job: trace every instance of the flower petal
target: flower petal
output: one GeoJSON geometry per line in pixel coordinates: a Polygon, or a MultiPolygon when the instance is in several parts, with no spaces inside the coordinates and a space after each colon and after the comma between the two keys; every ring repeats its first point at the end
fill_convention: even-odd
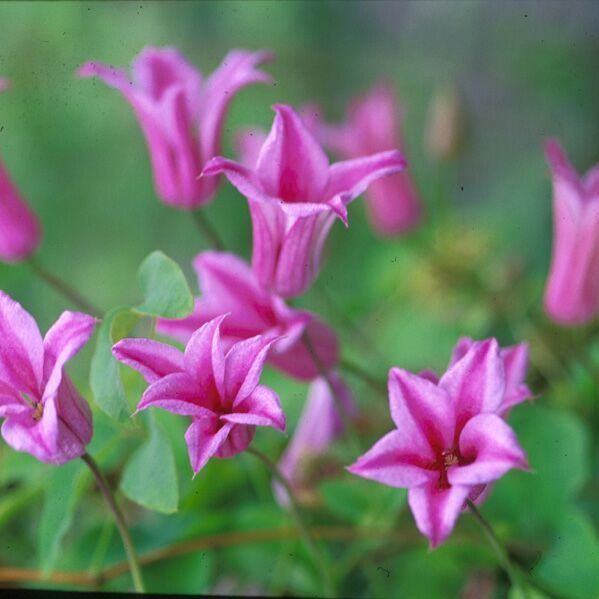
{"type": "Polygon", "coordinates": [[[56,392],[61,380],[63,368],[67,361],[77,354],[88,341],[93,333],[97,320],[93,317],[79,312],[64,311],[58,319],[47,332],[43,340],[44,352],[44,395],[49,396],[56,392]]]}
{"type": "Polygon", "coordinates": [[[225,397],[225,359],[220,338],[220,325],[227,315],[225,314],[217,317],[205,324],[193,334],[186,347],[184,354],[184,367],[189,376],[196,381],[202,389],[208,389],[214,385],[221,397],[225,397]]]}
{"type": "Polygon", "coordinates": [[[268,352],[274,340],[261,335],[235,343],[229,350],[225,358],[226,367],[225,374],[226,397],[233,400],[233,408],[235,408],[253,392],[258,384],[268,352]]]}
{"type": "Polygon", "coordinates": [[[256,173],[264,189],[269,195],[280,198],[287,202],[318,202],[328,180],[329,163],[326,155],[312,134],[306,127],[301,118],[290,106],[276,105],[272,107],[276,113],[271,130],[260,151],[256,166],[256,173]]]}
{"type": "Polygon", "coordinates": [[[524,383],[528,365],[528,343],[521,343],[516,345],[502,349],[500,353],[503,360],[506,379],[506,387],[504,399],[500,408],[501,414],[513,406],[532,397],[532,392],[524,383]]]}
{"type": "Polygon", "coordinates": [[[485,412],[495,412],[502,403],[505,390],[505,376],[503,362],[499,353],[499,346],[494,338],[479,342],[474,342],[471,347],[463,357],[445,372],[439,383],[439,387],[447,391],[455,403],[458,429],[471,417],[477,414],[485,412]]]}
{"type": "Polygon", "coordinates": [[[459,439],[459,446],[462,457],[471,463],[464,466],[454,466],[448,470],[448,479],[451,484],[462,484],[475,485],[487,483],[496,480],[513,468],[527,469],[526,457],[524,452],[520,446],[511,427],[499,416],[492,414],[481,414],[470,419],[464,427],[459,439]]]}
{"type": "Polygon", "coordinates": [[[201,418],[195,419],[185,433],[185,438],[188,448],[188,452],[192,468],[196,475],[205,465],[209,459],[215,455],[226,440],[230,432],[234,425],[230,423],[220,424],[217,417],[211,418],[201,418]]]}
{"type": "Polygon", "coordinates": [[[14,416],[31,412],[31,408],[21,396],[17,390],[7,383],[0,381],[0,418],[5,418],[9,416],[14,416]]]}
{"type": "Polygon", "coordinates": [[[426,379],[399,368],[392,368],[389,373],[388,385],[391,416],[399,430],[407,437],[411,438],[420,445],[427,443],[437,453],[452,445],[455,427],[455,416],[453,406],[446,392],[426,379]]]}
{"type": "Polygon", "coordinates": [[[38,327],[31,315],[23,309],[21,305],[14,301],[0,290],[0,337],[3,341],[0,345],[0,378],[17,390],[25,392],[37,397],[41,389],[43,370],[43,343],[38,327]]]}
{"type": "Polygon", "coordinates": [[[240,403],[235,406],[235,412],[221,416],[221,420],[237,424],[241,424],[257,426],[270,426],[285,432],[285,415],[282,409],[278,395],[271,389],[262,385],[257,385],[251,394],[240,403]]]}
{"type": "Polygon", "coordinates": [[[170,345],[149,339],[126,338],[119,341],[112,347],[112,352],[116,359],[141,373],[148,383],[153,383],[169,374],[183,371],[183,353],[178,349],[170,345]]]}
{"type": "Polygon", "coordinates": [[[427,483],[433,478],[437,476],[436,472],[430,471],[427,467],[434,459],[431,454],[430,449],[422,439],[417,437],[413,439],[400,431],[392,431],[383,437],[353,464],[347,468],[353,474],[382,483],[389,486],[401,488],[409,488],[427,483]]]}
{"type": "Polygon", "coordinates": [[[195,417],[212,416],[214,413],[212,409],[214,407],[212,398],[203,396],[195,381],[186,373],[174,373],[158,380],[147,388],[138,404],[136,413],[149,407],[157,407],[178,415],[195,417]]]}
{"type": "Polygon", "coordinates": [[[212,157],[220,152],[220,136],[223,122],[228,106],[235,95],[245,86],[256,83],[268,83],[272,81],[270,75],[259,70],[256,67],[273,59],[272,53],[267,51],[251,52],[243,50],[231,50],[225,57],[220,65],[210,76],[206,81],[202,96],[200,111],[201,128],[200,135],[203,156],[207,159],[212,157]]]}
{"type": "Polygon", "coordinates": [[[471,487],[464,485],[454,485],[445,489],[439,487],[437,480],[422,486],[411,488],[408,493],[408,502],[415,519],[418,528],[422,534],[428,537],[432,548],[436,547],[446,539],[453,529],[470,491],[471,487]]]}

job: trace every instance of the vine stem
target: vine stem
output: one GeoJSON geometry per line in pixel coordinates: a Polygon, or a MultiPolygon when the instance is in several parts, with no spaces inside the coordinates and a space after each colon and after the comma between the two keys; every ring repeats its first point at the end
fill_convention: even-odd
{"type": "Polygon", "coordinates": [[[101,317],[102,311],[88,300],[68,283],[57,275],[49,271],[39,263],[36,258],[31,257],[26,263],[34,274],[73,304],[82,310],[96,317],[101,317]]]}
{"type": "Polygon", "coordinates": [[[250,446],[247,451],[261,461],[270,471],[275,479],[282,485],[286,492],[289,499],[292,514],[294,518],[301,537],[315,565],[322,575],[323,588],[327,596],[334,597],[335,593],[332,581],[329,572],[322,555],[311,536],[308,528],[303,519],[293,492],[287,480],[281,473],[276,465],[270,458],[260,451],[250,446]]]}
{"type": "Polygon", "coordinates": [[[225,251],[225,245],[217,231],[209,221],[204,213],[202,207],[191,212],[192,217],[197,227],[202,235],[213,249],[220,251],[225,251]]]}
{"type": "Polygon", "coordinates": [[[517,586],[521,578],[511,562],[508,554],[489,523],[480,512],[474,503],[470,499],[466,499],[466,503],[471,513],[479,523],[497,556],[503,568],[511,581],[512,585],[517,586]]]}
{"type": "Polygon", "coordinates": [[[97,484],[114,516],[116,524],[122,539],[127,559],[135,590],[139,593],[144,593],[145,591],[141,571],[135,549],[132,541],[122,512],[117,504],[109,485],[96,462],[87,452],[81,457],[91,471],[95,479],[97,484]]]}

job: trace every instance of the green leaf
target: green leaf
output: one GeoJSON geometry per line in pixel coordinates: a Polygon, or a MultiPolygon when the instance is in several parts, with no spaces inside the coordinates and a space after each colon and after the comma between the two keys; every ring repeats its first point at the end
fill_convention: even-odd
{"type": "Polygon", "coordinates": [[[589,476],[589,440],[588,431],[584,424],[572,414],[535,405],[518,406],[510,417],[510,421],[523,448],[527,451],[531,472],[513,471],[497,482],[484,507],[491,521],[510,530],[517,537],[534,535],[555,525],[572,499],[581,488],[589,476]]]}
{"type": "Polygon", "coordinates": [[[125,330],[130,330],[139,317],[131,313],[130,307],[117,307],[108,312],[104,318],[98,331],[96,345],[90,368],[90,384],[95,401],[101,410],[114,419],[123,420],[129,416],[129,408],[119,373],[119,366],[112,353],[112,347],[115,341],[114,331],[118,330],[119,338],[126,334],[125,330]]]}
{"type": "Polygon", "coordinates": [[[599,596],[599,540],[590,521],[587,516],[578,510],[574,509],[563,515],[560,524],[557,528],[553,545],[544,555],[533,571],[533,575],[558,594],[575,599],[595,598],[599,596]]]}
{"type": "Polygon", "coordinates": [[[548,595],[547,595],[538,589],[530,585],[525,584],[516,586],[511,587],[508,594],[508,599],[549,599],[548,595]]]}
{"type": "Polygon", "coordinates": [[[151,416],[150,421],[150,438],[133,455],[126,466],[121,483],[121,489],[125,495],[135,502],[151,510],[167,514],[177,512],[179,499],[178,482],[173,452],[168,438],[151,416]]]}
{"type": "Polygon", "coordinates": [[[169,318],[182,318],[189,315],[193,309],[193,297],[184,275],[180,268],[175,262],[160,251],[154,251],[142,263],[138,272],[138,280],[144,296],[144,301],[136,310],[144,314],[169,318]]]}
{"type": "Polygon", "coordinates": [[[53,567],[62,541],[72,522],[74,511],[82,491],[81,485],[84,471],[82,464],[78,459],[52,470],[46,485],[45,498],[38,530],[38,548],[41,568],[44,574],[49,573],[53,567]]]}

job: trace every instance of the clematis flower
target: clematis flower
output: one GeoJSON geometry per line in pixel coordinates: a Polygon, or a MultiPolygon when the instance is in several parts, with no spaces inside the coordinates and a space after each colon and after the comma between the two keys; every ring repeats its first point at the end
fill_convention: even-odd
{"type": "MultiPolygon", "coordinates": [[[[335,399],[327,382],[324,378],[320,377],[313,381],[309,388],[307,400],[293,436],[278,464],[279,472],[285,477],[292,488],[300,489],[309,483],[310,473],[310,462],[324,453],[334,440],[342,434],[344,426],[343,421],[339,414],[335,399]]],[[[328,376],[334,387],[335,392],[347,414],[353,417],[357,414],[357,409],[349,390],[337,373],[331,371],[328,376]]],[[[285,506],[289,505],[289,499],[284,487],[275,481],[272,486],[278,502],[285,506]]]]}
{"type": "Polygon", "coordinates": [[[94,62],[85,63],[78,71],[80,77],[98,77],[121,92],[133,109],[144,133],[152,162],[156,194],[166,203],[188,211],[208,202],[215,195],[217,179],[197,179],[205,163],[220,152],[220,138],[224,118],[230,102],[238,91],[249,84],[272,81],[270,76],[255,67],[271,59],[272,55],[263,51],[254,53],[242,50],[233,50],[227,54],[220,67],[203,82],[200,72],[194,67],[174,48],[146,47],[132,62],[132,82],[124,70],[94,62]]]}
{"type": "Polygon", "coordinates": [[[410,373],[400,368],[392,368],[389,374],[389,395],[391,416],[397,428],[386,435],[348,469],[352,473],[390,486],[408,489],[408,501],[419,531],[428,537],[433,548],[443,542],[451,532],[466,500],[480,500],[487,486],[513,468],[527,469],[526,457],[509,425],[497,413],[504,399],[506,379],[498,344],[494,339],[473,344],[468,351],[448,369],[437,384],[424,377],[410,373]]]}
{"type": "MultiPolygon", "coordinates": [[[[320,127],[320,137],[325,145],[345,159],[351,159],[395,148],[402,148],[400,129],[400,111],[392,87],[385,83],[378,83],[365,97],[357,98],[349,105],[345,124],[338,126],[328,126],[320,127]]],[[[373,229],[382,236],[395,236],[414,229],[420,222],[423,212],[423,206],[408,171],[402,171],[373,182],[366,192],[367,213],[373,229]]]]}
{"type": "Polygon", "coordinates": [[[222,172],[229,180],[248,200],[253,226],[253,246],[252,267],[261,285],[284,297],[292,297],[306,290],[318,274],[321,252],[327,235],[336,217],[347,223],[347,205],[365,190],[373,180],[402,170],[406,163],[399,151],[393,150],[330,165],[325,153],[295,111],[290,106],[274,105],[275,117],[269,134],[261,148],[255,168],[249,168],[238,163],[221,157],[214,158],[204,167],[203,176],[212,176],[222,172]]]}
{"type": "Polygon", "coordinates": [[[325,368],[332,368],[338,360],[338,344],[335,332],[319,320],[312,313],[291,308],[279,297],[261,287],[251,269],[243,260],[232,254],[221,252],[206,251],[196,257],[193,264],[198,276],[201,297],[196,300],[194,312],[189,317],[178,320],[159,319],[156,328],[159,333],[186,343],[200,326],[224,313],[230,314],[221,324],[220,333],[225,350],[236,342],[260,334],[269,339],[276,339],[268,355],[268,362],[288,375],[300,380],[311,380],[320,374],[302,338],[307,333],[314,349],[325,368]]]}
{"type": "Polygon", "coordinates": [[[220,334],[220,326],[227,315],[221,315],[205,324],[193,334],[183,353],[175,347],[149,339],[123,339],[113,346],[113,354],[118,360],[139,371],[149,384],[137,407],[137,412],[154,406],[179,415],[191,417],[192,422],[185,435],[192,469],[197,474],[212,456],[227,458],[245,450],[252,441],[256,426],[269,426],[285,431],[285,418],[277,394],[271,389],[258,383],[267,353],[273,340],[258,336],[232,344],[225,353],[220,334]]]}
{"type": "MultiPolygon", "coordinates": [[[[503,399],[496,410],[499,415],[504,416],[514,406],[533,397],[531,390],[524,384],[528,363],[528,343],[522,343],[499,349],[503,365],[505,377],[505,389],[503,399]]],[[[449,365],[449,369],[464,356],[474,346],[481,343],[468,337],[461,337],[454,348],[449,365]]],[[[430,370],[426,370],[419,373],[420,376],[436,384],[440,380],[436,373],[430,370]]]]}
{"type": "MultiPolygon", "coordinates": [[[[33,253],[39,245],[41,238],[41,229],[37,218],[12,182],[6,169],[0,160],[0,259],[7,262],[13,262],[23,260],[33,253]]],[[[5,79],[0,79],[0,92],[9,88],[9,82],[5,79]]]]}
{"type": "Polygon", "coordinates": [[[48,331],[43,339],[33,318],[16,302],[0,290],[0,417],[4,419],[1,430],[2,435],[7,444],[17,451],[29,453],[42,462],[59,465],[83,455],[92,435],[92,416],[88,404],[79,394],[64,370],[65,363],[72,358],[90,338],[95,326],[95,319],[85,314],[65,311],[48,331]]]}
{"type": "Polygon", "coordinates": [[[569,162],[561,145],[556,140],[549,140],[545,146],[545,153],[551,172],[553,187],[553,248],[551,266],[545,289],[544,303],[546,312],[555,322],[566,325],[579,325],[587,323],[595,317],[599,311],[599,165],[595,166],[583,177],[579,177],[575,170],[569,162]]]}

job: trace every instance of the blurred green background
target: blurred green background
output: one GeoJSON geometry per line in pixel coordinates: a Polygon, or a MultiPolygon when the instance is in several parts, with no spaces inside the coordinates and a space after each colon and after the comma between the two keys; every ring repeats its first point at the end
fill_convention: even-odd
{"type": "MultiPolygon", "coordinates": [[[[140,300],[134,272],[148,252],[159,248],[180,264],[197,290],[189,262],[206,246],[188,214],[164,206],[155,197],[144,139],[130,109],[121,96],[98,81],[76,79],[77,66],[90,59],[126,66],[145,45],[176,45],[205,74],[212,72],[230,48],[273,49],[277,60],[264,68],[275,76],[276,85],[247,87],[234,101],[224,132],[224,155],[232,155],[233,134],[241,126],[269,127],[275,101],[297,105],[319,102],[329,120],[341,120],[347,101],[383,76],[394,83],[404,108],[404,142],[412,173],[429,213],[421,231],[394,242],[379,240],[369,228],[358,200],[350,209],[350,229],[334,225],[318,285],[297,303],[319,312],[340,330],[346,354],[383,376],[390,365],[443,369],[457,336],[496,334],[505,345],[521,338],[527,323],[517,319],[532,306],[537,311],[551,251],[551,190],[541,144],[549,136],[559,137],[581,172],[596,162],[599,155],[599,6],[591,2],[534,2],[412,1],[412,2],[0,2],[0,75],[12,80],[13,88],[0,96],[0,154],[23,194],[39,214],[45,233],[39,259],[105,309],[140,300]],[[459,93],[463,142],[459,155],[441,164],[427,153],[424,139],[431,98],[449,85],[459,93]],[[516,324],[497,319],[487,300],[462,285],[441,283],[430,270],[428,248],[466,264],[489,283],[491,289],[510,287],[514,278],[516,324]]],[[[599,567],[596,424],[593,380],[574,366],[569,382],[554,387],[545,407],[523,408],[515,420],[541,483],[531,484],[530,475],[511,474],[512,486],[499,484],[487,506],[503,533],[525,547],[553,547],[557,531],[569,526],[571,546],[583,546],[597,560],[585,563],[583,573],[564,565],[559,553],[545,571],[566,570],[566,597],[598,596],[599,583],[592,569],[599,567]],[[569,502],[582,489],[593,489],[595,499],[581,500],[573,513],[569,502]],[[544,484],[548,495],[534,505],[534,491],[544,484]]],[[[184,425],[167,414],[158,417],[174,439],[182,497],[182,512],[171,517],[130,509],[142,550],[208,531],[268,527],[287,522],[272,500],[261,468],[243,459],[212,464],[193,482],[180,435],[184,425]]],[[[150,568],[151,591],[315,593],[309,562],[294,562],[285,556],[295,550],[277,543],[200,553],[150,568]]],[[[424,544],[353,571],[343,594],[424,597],[484,597],[493,556],[462,542],[451,543],[429,556],[424,544]],[[375,570],[381,564],[393,574],[375,570]]],[[[103,505],[77,509],[78,534],[71,532],[56,565],[62,569],[87,568],[91,559],[109,564],[121,555],[118,538],[102,532],[103,505]],[[108,538],[104,554],[95,541],[103,533],[108,538]]],[[[342,480],[356,489],[356,506],[334,481],[323,491],[329,511],[324,520],[395,519],[393,493],[344,476],[342,480]],[[373,516],[360,501],[378,493],[388,512],[373,516]]],[[[34,313],[44,331],[68,305],[21,265],[0,265],[0,287],[34,313]]],[[[0,534],[11,539],[10,547],[0,547],[0,564],[37,567],[40,551],[35,510],[17,511],[0,498],[0,534]]],[[[227,183],[206,211],[231,250],[249,258],[251,237],[246,201],[227,183]]],[[[50,474],[28,457],[0,450],[0,482],[31,481],[50,474]]],[[[292,430],[306,390],[273,373],[267,374],[283,398],[292,430]]],[[[135,434],[103,458],[116,471],[135,445],[135,434]]],[[[92,347],[86,348],[70,368],[83,391],[92,347]]],[[[97,416],[98,448],[118,433],[110,423],[97,416]]],[[[285,443],[273,434],[258,432],[258,437],[279,454],[285,443]]],[[[387,405],[355,386],[360,403],[377,402],[384,422],[387,405]]],[[[375,551],[369,544],[357,544],[357,554],[375,551]]],[[[132,376],[132,402],[142,387],[132,376]]],[[[114,588],[127,588],[124,576],[114,583],[114,588]]],[[[539,348],[539,362],[550,370],[539,348]]],[[[334,547],[340,561],[345,547],[334,547]]]]}

